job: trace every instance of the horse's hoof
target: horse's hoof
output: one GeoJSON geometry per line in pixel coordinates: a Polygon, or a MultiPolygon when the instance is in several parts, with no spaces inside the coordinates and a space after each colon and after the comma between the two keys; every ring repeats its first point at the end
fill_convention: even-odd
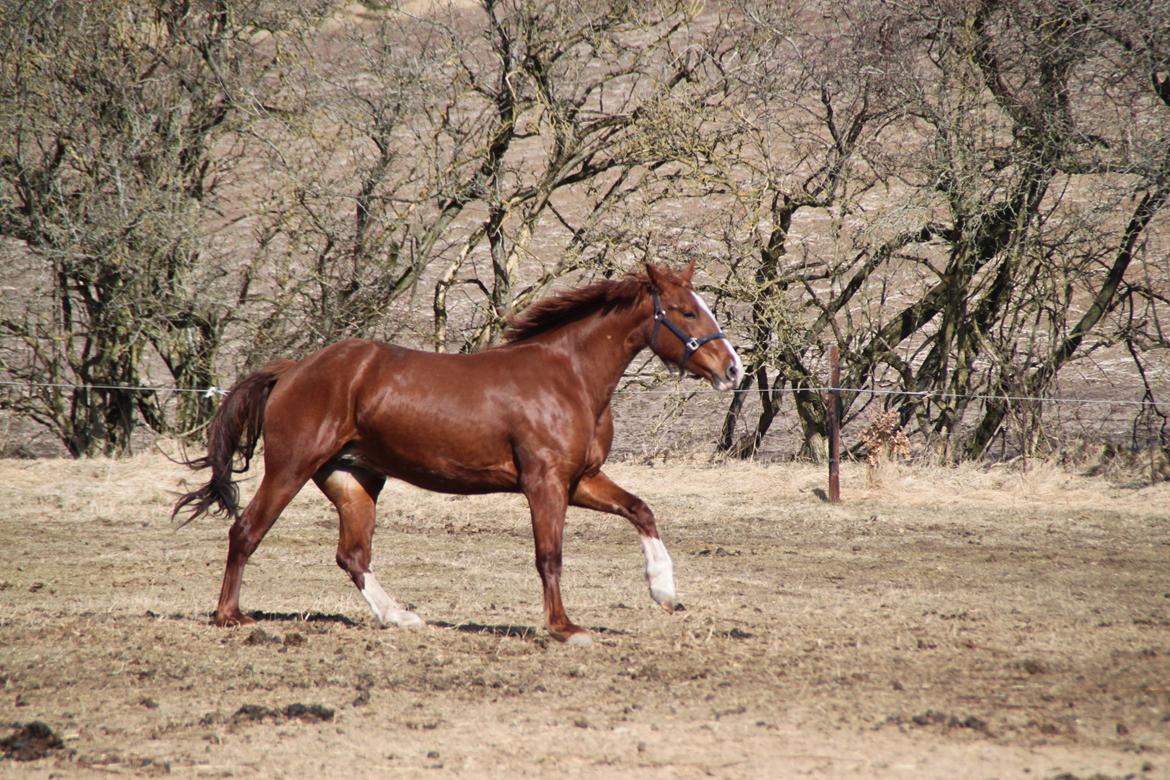
{"type": "Polygon", "coordinates": [[[592,644],[592,639],[589,633],[585,630],[573,624],[567,626],[562,628],[556,628],[548,626],[549,635],[554,639],[567,645],[586,646],[592,644]]]}
{"type": "Polygon", "coordinates": [[[564,640],[565,644],[577,646],[590,646],[593,640],[589,634],[585,632],[580,632],[568,635],[564,640]]]}
{"type": "Polygon", "coordinates": [[[388,615],[385,623],[391,624],[401,628],[409,629],[421,627],[425,625],[425,621],[416,614],[410,611],[405,610],[393,613],[388,615]]]}
{"type": "Polygon", "coordinates": [[[678,597],[673,586],[669,588],[660,588],[650,587],[650,594],[654,602],[668,611],[673,611],[678,603],[678,597]]]}
{"type": "Polygon", "coordinates": [[[217,627],[232,628],[250,625],[257,623],[255,619],[241,613],[221,616],[217,614],[212,618],[211,623],[217,627]]]}

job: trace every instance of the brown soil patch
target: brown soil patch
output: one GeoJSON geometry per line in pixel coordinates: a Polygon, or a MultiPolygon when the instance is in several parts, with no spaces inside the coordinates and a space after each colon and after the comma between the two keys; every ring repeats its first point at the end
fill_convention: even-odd
{"type": "Polygon", "coordinates": [[[39,720],[65,744],[27,763],[0,757],[3,777],[129,775],[339,777],[367,776],[922,777],[1170,777],[1170,484],[1135,490],[1055,471],[887,470],[879,487],[870,486],[863,470],[845,468],[842,505],[821,502],[822,469],[803,466],[614,465],[610,474],[656,509],[687,610],[667,616],[651,602],[642,579],[640,550],[632,530],[617,519],[573,510],[568,522],[564,592],[571,617],[595,630],[592,648],[563,647],[544,634],[526,508],[517,497],[453,498],[390,484],[384,494],[374,557],[383,585],[431,623],[415,632],[376,628],[360,596],[333,562],[336,528],[332,510],[310,486],[286,512],[247,569],[242,606],[258,612],[258,625],[225,631],[208,625],[222,570],[226,525],[205,519],[178,530],[166,518],[183,471],[155,456],[123,461],[0,461],[0,737],[39,720]]]}

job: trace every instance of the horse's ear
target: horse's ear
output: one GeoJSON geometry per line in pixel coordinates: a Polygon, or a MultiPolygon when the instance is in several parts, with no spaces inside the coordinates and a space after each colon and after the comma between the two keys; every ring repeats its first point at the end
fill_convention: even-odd
{"type": "Polygon", "coordinates": [[[660,270],[650,262],[646,260],[644,267],[652,289],[660,291],[663,289],[663,282],[660,270]]]}
{"type": "Polygon", "coordinates": [[[687,267],[680,272],[680,276],[687,285],[690,285],[695,270],[696,262],[692,258],[687,267]]]}

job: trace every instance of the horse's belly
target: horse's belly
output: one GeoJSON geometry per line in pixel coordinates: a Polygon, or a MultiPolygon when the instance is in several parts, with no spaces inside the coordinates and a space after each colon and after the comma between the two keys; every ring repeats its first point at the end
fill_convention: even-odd
{"type": "Polygon", "coordinates": [[[446,493],[467,494],[515,491],[518,486],[515,468],[494,467],[470,468],[465,464],[436,464],[430,467],[417,463],[399,464],[386,472],[388,476],[397,478],[424,489],[446,493]]]}
{"type": "Polygon", "coordinates": [[[466,450],[454,450],[437,441],[426,443],[375,443],[363,442],[350,450],[356,465],[409,483],[425,489],[447,493],[466,494],[511,491],[518,487],[517,470],[508,450],[504,449],[494,457],[474,456],[466,450]]]}

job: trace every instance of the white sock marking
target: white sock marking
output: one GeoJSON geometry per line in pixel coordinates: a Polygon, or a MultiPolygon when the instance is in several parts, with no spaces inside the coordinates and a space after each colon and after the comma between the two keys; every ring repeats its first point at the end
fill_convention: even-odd
{"type": "Polygon", "coordinates": [[[372,571],[366,571],[364,575],[364,586],[360,591],[381,625],[393,624],[402,627],[410,627],[422,625],[423,621],[417,614],[405,609],[382,589],[372,571]]]}
{"type": "Polygon", "coordinates": [[[677,604],[677,599],[672,560],[661,539],[642,536],[640,538],[645,560],[645,573],[652,597],[656,602],[665,606],[672,607],[677,604]]]}

